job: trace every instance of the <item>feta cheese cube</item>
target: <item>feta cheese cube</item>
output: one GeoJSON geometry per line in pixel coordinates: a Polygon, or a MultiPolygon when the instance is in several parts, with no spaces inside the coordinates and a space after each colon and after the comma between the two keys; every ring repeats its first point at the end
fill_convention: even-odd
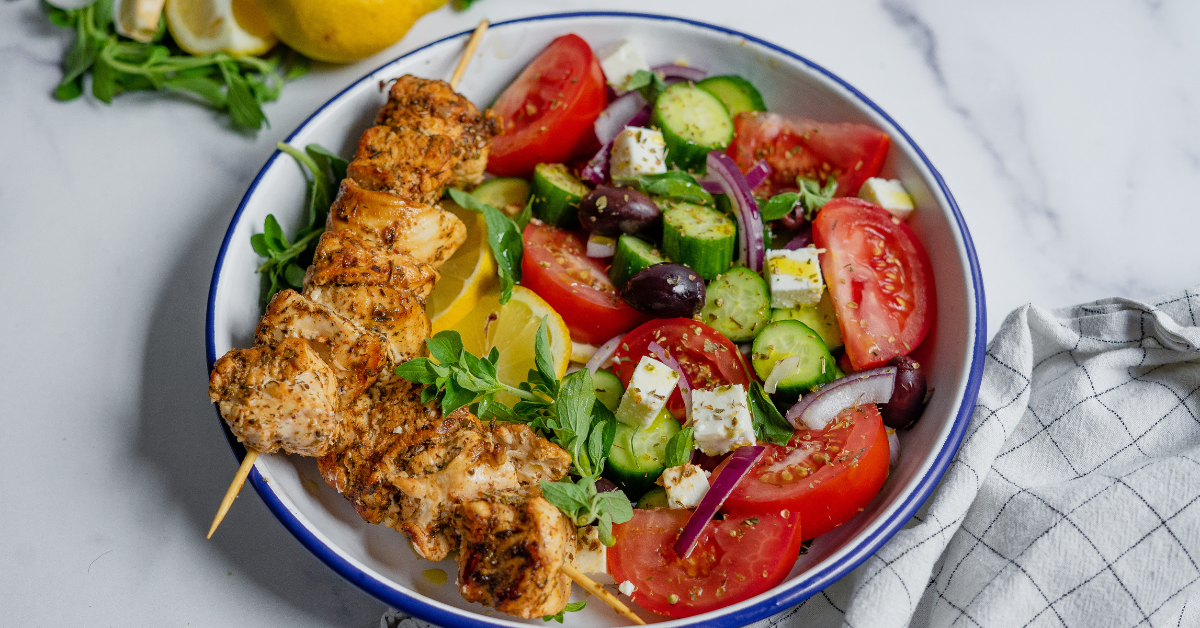
{"type": "Polygon", "coordinates": [[[622,397],[615,417],[621,422],[632,426],[649,427],[669,399],[678,381],[678,374],[666,365],[648,356],[643,356],[638,364],[630,380],[630,384],[622,397]]]}
{"type": "Polygon", "coordinates": [[[698,466],[691,463],[668,468],[662,473],[662,483],[666,490],[669,507],[674,509],[681,508],[693,508],[698,506],[710,487],[706,472],[698,466]]]}
{"type": "Polygon", "coordinates": [[[618,587],[619,592],[627,596],[631,596],[636,591],[636,587],[630,580],[624,580],[618,587]]]}
{"type": "Polygon", "coordinates": [[[741,384],[706,390],[692,390],[692,419],[694,430],[693,438],[696,446],[708,455],[718,455],[726,453],[739,446],[755,445],[756,438],[746,392],[741,384]]]}
{"type": "Polygon", "coordinates": [[[772,308],[792,308],[804,305],[815,305],[820,302],[824,286],[818,256],[819,250],[810,246],[796,250],[772,249],[767,251],[765,266],[771,293],[772,308]]]}
{"type": "Polygon", "coordinates": [[[593,574],[606,574],[606,548],[600,540],[598,530],[595,526],[586,526],[577,529],[577,550],[572,564],[580,573],[593,574]]]}
{"type": "Polygon", "coordinates": [[[859,198],[875,203],[901,220],[906,220],[914,210],[914,202],[899,180],[891,180],[874,177],[868,179],[862,186],[858,194],[859,198]]]}
{"type": "Polygon", "coordinates": [[[634,74],[639,70],[649,71],[650,67],[642,56],[636,44],[628,40],[623,40],[602,50],[599,59],[602,70],[608,83],[615,88],[623,90],[634,74]]]}
{"type": "Polygon", "coordinates": [[[665,173],[667,169],[665,161],[666,147],[662,133],[657,130],[639,127],[625,127],[613,141],[610,153],[610,175],[614,182],[633,179],[647,175],[665,173]]]}

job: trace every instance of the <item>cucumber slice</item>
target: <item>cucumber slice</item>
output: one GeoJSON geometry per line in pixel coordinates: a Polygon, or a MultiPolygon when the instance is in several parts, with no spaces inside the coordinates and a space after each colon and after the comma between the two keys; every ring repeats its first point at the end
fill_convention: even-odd
{"type": "Polygon", "coordinates": [[[709,207],[683,202],[664,204],[663,218],[664,224],[663,251],[672,261],[687,265],[709,282],[731,267],[736,245],[736,223],[729,217],[709,207]]]}
{"type": "Polygon", "coordinates": [[[706,157],[711,150],[724,150],[732,140],[733,134],[732,120],[724,104],[716,96],[690,83],[675,83],[661,93],[654,104],[651,123],[662,131],[667,148],[667,161],[683,170],[703,172],[706,168],[706,157]]]}
{"type": "Polygon", "coordinates": [[[793,402],[797,396],[835,379],[836,362],[817,333],[803,323],[793,320],[781,320],[769,324],[754,341],[752,351],[752,365],[762,381],[767,380],[776,364],[782,360],[795,356],[799,357],[798,371],[778,383],[776,390],[777,397],[788,403],[793,402]]]}
{"type": "Polygon", "coordinates": [[[578,228],[578,209],[580,200],[591,191],[562,164],[537,164],[534,171],[533,186],[533,214],[546,223],[561,228],[569,229],[578,228]]]}
{"type": "Polygon", "coordinates": [[[818,333],[829,350],[833,350],[843,346],[843,339],[827,288],[822,294],[820,301],[815,305],[804,305],[794,308],[773,309],[771,315],[771,321],[786,320],[797,320],[803,323],[818,333]]]}
{"type": "Polygon", "coordinates": [[[768,322],[771,315],[768,285],[760,275],[744,267],[736,267],[718,276],[707,284],[705,303],[698,314],[700,320],[735,342],[747,342],[753,340],[768,322]]]}
{"type": "Polygon", "coordinates": [[[502,210],[511,216],[517,214],[526,206],[531,190],[531,185],[526,180],[515,177],[502,177],[487,180],[473,191],[470,194],[485,203],[502,210]]]}
{"type": "Polygon", "coordinates": [[[697,83],[696,86],[707,91],[717,97],[726,107],[732,118],[745,111],[766,111],[765,103],[760,93],[750,82],[739,76],[733,75],[722,75],[707,78],[697,83]]]}
{"type": "Polygon", "coordinates": [[[616,412],[622,396],[624,392],[624,387],[620,379],[611,372],[606,370],[598,370],[592,377],[594,390],[598,400],[612,412],[616,412]]]}
{"type": "Polygon", "coordinates": [[[682,429],[670,412],[664,409],[646,429],[619,423],[614,441],[607,460],[605,476],[617,483],[630,498],[636,498],[653,486],[665,468],[666,446],[671,437],[682,429]]]}
{"type": "Polygon", "coordinates": [[[609,271],[609,276],[617,290],[623,288],[628,279],[641,270],[655,264],[667,261],[662,254],[649,242],[635,236],[626,234],[619,237],[612,264],[609,271]]]}
{"type": "Polygon", "coordinates": [[[665,488],[660,486],[657,486],[647,491],[637,502],[636,508],[641,509],[669,508],[669,503],[665,488]]]}

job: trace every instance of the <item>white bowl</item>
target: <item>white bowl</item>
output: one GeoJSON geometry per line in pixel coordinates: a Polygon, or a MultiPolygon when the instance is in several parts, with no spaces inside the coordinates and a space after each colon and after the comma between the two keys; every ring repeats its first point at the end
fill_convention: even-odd
{"type": "MultiPolygon", "coordinates": [[[[738,73],[759,87],[770,110],[826,121],[867,123],[887,131],[893,139],[883,176],[901,179],[919,206],[909,223],[923,240],[934,265],[938,304],[935,327],[915,355],[930,375],[929,385],[936,390],[920,423],[900,435],[904,453],[874,502],[851,521],[818,539],[799,560],[786,581],[769,592],[709,614],[664,623],[668,625],[741,626],[783,611],[823,589],[864,561],[904,525],[934,489],[958,447],[969,420],[981,378],[986,341],[984,295],[977,259],[964,221],[940,175],[908,135],[881,109],[844,81],[802,57],[773,44],[725,28],[673,17],[620,13],[575,13],[524,18],[492,25],[458,89],[481,106],[487,104],[556,36],[574,32],[596,47],[625,38],[636,41],[651,65],[682,60],[715,74],[738,73]]],[[[249,480],[288,530],[331,568],[382,601],[437,624],[460,626],[544,624],[540,619],[525,622],[464,601],[453,584],[456,570],[452,559],[435,565],[418,557],[400,532],[363,522],[348,502],[322,481],[313,458],[267,454],[261,457],[249,480]],[[438,587],[421,574],[432,567],[446,571],[450,581],[438,587]]],[[[207,318],[207,353],[210,370],[217,356],[234,347],[250,346],[260,312],[258,258],[250,245],[251,234],[260,232],[266,215],[273,212],[290,233],[299,220],[304,200],[304,178],[292,159],[276,151],[252,183],[231,222],[214,269],[207,318]]],[[[345,155],[353,154],[360,133],[370,125],[387,95],[380,82],[408,73],[431,78],[449,78],[470,32],[459,33],[413,51],[354,83],[320,108],[287,139],[296,146],[317,142],[345,155]]],[[[568,619],[573,626],[609,626],[629,623],[603,605],[594,602],[568,619]]],[[[237,457],[245,454],[220,421],[237,457]]],[[[640,610],[648,623],[667,620],[640,610]]]]}

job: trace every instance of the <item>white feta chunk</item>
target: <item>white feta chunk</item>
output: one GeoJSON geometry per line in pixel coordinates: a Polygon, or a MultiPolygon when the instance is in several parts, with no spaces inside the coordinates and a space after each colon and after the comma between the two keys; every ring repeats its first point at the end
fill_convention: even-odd
{"type": "Polygon", "coordinates": [[[765,268],[771,293],[772,308],[792,308],[804,305],[814,305],[819,304],[824,287],[818,256],[819,250],[810,246],[796,250],[772,249],[766,252],[765,268]]]}
{"type": "Polygon", "coordinates": [[[579,572],[587,574],[606,574],[606,548],[600,540],[598,530],[595,526],[586,526],[577,529],[577,550],[572,564],[579,572]]]}
{"type": "Polygon", "coordinates": [[[665,364],[648,356],[643,356],[637,366],[617,409],[616,418],[621,422],[632,426],[649,427],[669,399],[678,381],[678,374],[665,364]]]}
{"type": "Polygon", "coordinates": [[[697,507],[710,488],[708,477],[705,471],[698,466],[690,463],[668,468],[662,473],[662,483],[666,490],[669,507],[674,509],[681,508],[692,508],[697,507]]]}
{"type": "Polygon", "coordinates": [[[906,220],[915,209],[913,200],[899,180],[872,177],[865,182],[860,189],[858,196],[862,199],[878,205],[901,220],[906,220]]]}
{"type": "Polygon", "coordinates": [[[608,83],[615,88],[624,90],[625,86],[638,70],[650,71],[650,67],[642,56],[636,44],[628,40],[623,40],[602,50],[599,59],[602,70],[608,83]]]}
{"type": "Polygon", "coordinates": [[[639,127],[625,127],[613,141],[610,153],[610,175],[614,182],[633,179],[643,176],[666,173],[666,146],[662,133],[657,130],[639,127]]]}
{"type": "Polygon", "coordinates": [[[696,446],[707,455],[718,455],[726,453],[740,446],[755,445],[756,438],[746,392],[741,384],[712,389],[692,390],[692,419],[694,430],[693,438],[696,446]]]}
{"type": "Polygon", "coordinates": [[[625,580],[618,586],[618,590],[623,594],[627,596],[631,596],[636,591],[636,587],[630,580],[625,580]]]}

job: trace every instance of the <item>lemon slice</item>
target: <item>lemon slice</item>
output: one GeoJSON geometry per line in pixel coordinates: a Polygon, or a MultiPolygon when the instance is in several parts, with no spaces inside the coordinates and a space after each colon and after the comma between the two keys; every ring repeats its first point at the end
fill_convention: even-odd
{"type": "MultiPolygon", "coordinates": [[[[496,375],[500,381],[514,387],[527,380],[529,370],[536,368],[534,351],[536,334],[543,318],[546,317],[551,344],[552,360],[558,378],[564,377],[569,364],[572,350],[569,330],[557,312],[539,296],[527,288],[515,285],[512,299],[501,307],[499,285],[491,284],[475,305],[452,329],[460,333],[466,350],[481,356],[487,355],[494,346],[500,354],[496,375]]],[[[496,398],[510,406],[518,400],[507,393],[499,393],[496,398]]]]}
{"type": "Polygon", "coordinates": [[[486,224],[482,214],[467,210],[451,202],[444,202],[443,207],[461,219],[467,227],[467,240],[439,270],[440,277],[427,301],[426,311],[431,323],[433,333],[452,328],[468,314],[479,301],[481,294],[496,282],[496,266],[486,239],[486,224]]]}
{"type": "Polygon", "coordinates": [[[167,0],[165,10],[167,25],[173,38],[180,47],[190,54],[201,55],[222,51],[240,55],[256,55],[267,51],[277,43],[265,15],[255,0],[167,0]]]}

